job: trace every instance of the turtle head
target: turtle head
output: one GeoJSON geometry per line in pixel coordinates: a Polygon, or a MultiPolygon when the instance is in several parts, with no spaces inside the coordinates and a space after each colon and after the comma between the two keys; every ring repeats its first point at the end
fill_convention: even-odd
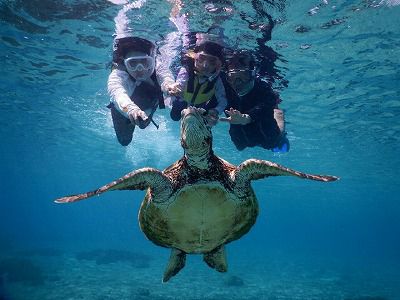
{"type": "Polygon", "coordinates": [[[211,128],[208,124],[206,117],[207,111],[201,108],[189,107],[182,111],[181,126],[181,144],[184,149],[186,154],[191,155],[202,156],[209,153],[211,151],[212,143],[212,137],[211,128]]]}

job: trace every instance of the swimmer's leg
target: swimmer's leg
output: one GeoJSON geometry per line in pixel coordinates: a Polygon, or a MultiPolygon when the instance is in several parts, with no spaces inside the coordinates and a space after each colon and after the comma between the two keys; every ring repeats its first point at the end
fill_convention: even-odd
{"type": "Polygon", "coordinates": [[[133,134],[135,127],[135,125],[131,123],[129,119],[124,116],[112,105],[110,107],[114,128],[118,141],[122,146],[126,146],[129,145],[132,140],[133,134]]]}

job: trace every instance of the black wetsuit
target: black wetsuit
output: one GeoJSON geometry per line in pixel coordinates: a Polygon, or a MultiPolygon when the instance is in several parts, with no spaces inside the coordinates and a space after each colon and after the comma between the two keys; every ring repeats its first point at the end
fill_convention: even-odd
{"type": "Polygon", "coordinates": [[[228,105],[227,109],[232,108],[239,110],[243,114],[248,114],[251,118],[251,123],[244,125],[231,124],[229,132],[232,140],[238,150],[242,150],[248,147],[260,146],[267,149],[271,149],[277,146],[281,143],[282,137],[280,130],[274,117],[274,109],[277,105],[279,97],[266,82],[265,82],[256,77],[254,87],[248,94],[240,97],[236,94],[232,94],[232,90],[227,91],[228,105]]]}

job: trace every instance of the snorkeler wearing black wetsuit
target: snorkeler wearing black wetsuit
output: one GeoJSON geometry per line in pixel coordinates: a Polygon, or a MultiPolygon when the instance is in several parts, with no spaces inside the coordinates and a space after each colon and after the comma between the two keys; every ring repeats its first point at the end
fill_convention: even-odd
{"type": "Polygon", "coordinates": [[[235,51],[227,60],[227,78],[236,93],[232,93],[231,89],[227,89],[228,106],[229,110],[226,110],[227,118],[220,118],[221,121],[225,121],[231,123],[229,132],[232,140],[238,150],[242,150],[248,147],[258,146],[278,152],[287,152],[289,149],[289,143],[286,137],[284,127],[283,112],[278,108],[279,96],[266,82],[255,76],[255,59],[249,51],[235,51]]]}

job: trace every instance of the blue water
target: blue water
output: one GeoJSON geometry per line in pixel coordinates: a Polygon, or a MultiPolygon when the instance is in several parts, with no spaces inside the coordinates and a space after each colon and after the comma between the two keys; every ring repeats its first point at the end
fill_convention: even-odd
{"type": "MultiPolygon", "coordinates": [[[[0,299],[360,299],[400,299],[400,137],[400,4],[394,0],[370,1],[234,1],[213,1],[189,1],[184,8],[195,30],[206,30],[217,14],[231,44],[254,49],[261,32],[250,28],[241,15],[257,23],[267,23],[266,11],[276,24],[267,45],[277,53],[275,86],[280,90],[291,148],[289,153],[277,154],[258,148],[238,152],[230,142],[226,123],[214,127],[214,149],[216,154],[235,164],[252,157],[269,160],[310,173],[335,175],[342,178],[338,182],[324,183],[280,177],[254,182],[253,186],[259,199],[260,214],[255,226],[244,238],[227,245],[229,271],[225,274],[219,274],[205,265],[199,256],[190,256],[184,269],[167,284],[160,283],[170,250],[155,246],[141,234],[137,221],[137,212],[144,193],[140,191],[112,192],[77,204],[57,205],[52,200],[62,196],[91,190],[133,170],[146,166],[162,169],[179,159],[183,152],[179,143],[179,124],[169,120],[168,111],[159,111],[155,117],[161,129],[136,130],[133,144],[126,148],[119,145],[115,137],[109,112],[105,106],[109,100],[106,89],[115,17],[122,6],[107,1],[1,1],[0,5],[0,75],[0,187],[0,299]],[[137,258],[136,262],[122,260],[116,249],[137,258]],[[106,263],[95,260],[105,253],[117,262],[106,263]],[[214,7],[232,7],[229,18],[226,11],[215,12],[214,7]],[[85,260],[81,255],[94,250],[85,260]]],[[[151,29],[158,28],[161,36],[172,29],[167,20],[172,5],[165,1],[149,1],[143,3],[141,22],[151,29]]]]}

